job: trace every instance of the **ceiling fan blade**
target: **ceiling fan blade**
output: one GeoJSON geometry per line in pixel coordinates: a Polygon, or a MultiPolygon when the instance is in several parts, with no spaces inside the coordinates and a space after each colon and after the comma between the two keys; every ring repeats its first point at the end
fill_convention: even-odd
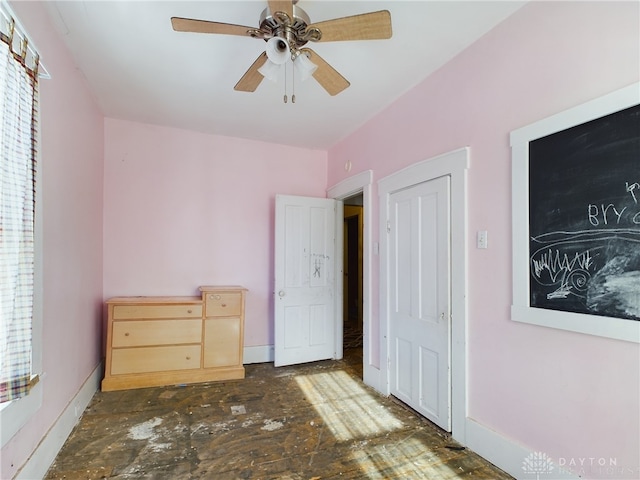
{"type": "Polygon", "coordinates": [[[301,49],[317,67],[313,74],[313,76],[324,89],[333,97],[345,89],[350,86],[350,83],[338,72],[316,53],[313,50],[306,48],[301,49]]]}
{"type": "Polygon", "coordinates": [[[277,12],[281,12],[286,13],[289,17],[289,19],[293,20],[293,0],[269,0],[268,3],[269,9],[272,15],[277,12]]]}
{"type": "Polygon", "coordinates": [[[309,25],[306,29],[315,28],[320,29],[322,36],[319,42],[336,41],[359,40],[389,39],[392,35],[391,18],[389,10],[384,10],[351,16],[338,18],[309,25]]]}
{"type": "Polygon", "coordinates": [[[253,63],[234,87],[235,91],[254,92],[264,78],[258,71],[259,68],[263,66],[267,59],[266,52],[263,52],[253,63]]]}
{"type": "Polygon", "coordinates": [[[249,32],[257,30],[255,28],[239,25],[216,22],[176,17],[172,17],[171,20],[174,31],[201,33],[219,34],[223,34],[245,36],[251,36],[249,32]]]}

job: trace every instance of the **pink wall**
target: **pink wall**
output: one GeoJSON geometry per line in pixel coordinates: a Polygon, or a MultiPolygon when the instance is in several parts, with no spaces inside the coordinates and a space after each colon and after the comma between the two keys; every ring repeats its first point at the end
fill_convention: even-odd
{"type": "MultiPolygon", "coordinates": [[[[637,344],[511,322],[511,170],[508,132],[640,80],[640,14],[638,2],[531,2],[514,15],[329,152],[329,186],[345,178],[344,163],[349,159],[354,167],[350,175],[371,168],[374,173],[374,182],[394,171],[421,160],[465,146],[471,146],[471,166],[468,177],[469,286],[468,291],[468,413],[474,420],[532,450],[541,451],[557,459],[616,458],[618,470],[615,477],[596,468],[573,469],[587,478],[636,478],[640,476],[639,432],[640,352],[637,344]],[[489,230],[489,250],[474,249],[476,230],[489,230]]],[[[375,193],[373,241],[378,242],[378,205],[375,193]]],[[[378,265],[374,265],[374,299],[378,298],[378,265]]]]}
{"type": "Polygon", "coordinates": [[[43,404],[37,413],[1,451],[0,478],[11,478],[22,465],[100,361],[101,353],[102,252],[103,118],[87,88],[82,76],[75,66],[52,26],[42,4],[33,2],[12,2],[12,7],[40,50],[42,60],[53,78],[40,81],[40,113],[42,190],[43,194],[44,317],[43,346],[43,404]]]}
{"type": "Polygon", "coordinates": [[[327,157],[323,152],[152,126],[106,118],[105,126],[104,297],[119,295],[197,295],[199,285],[240,284],[249,289],[246,308],[245,346],[273,345],[272,301],[273,277],[274,200],[277,193],[325,197],[327,157]]]}

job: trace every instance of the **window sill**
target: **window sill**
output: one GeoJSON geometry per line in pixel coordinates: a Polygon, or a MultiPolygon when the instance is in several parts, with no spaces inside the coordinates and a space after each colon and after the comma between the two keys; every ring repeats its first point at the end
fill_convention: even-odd
{"type": "Polygon", "coordinates": [[[30,419],[38,410],[41,407],[43,394],[42,389],[42,383],[39,382],[40,376],[36,375],[31,379],[29,394],[17,400],[0,404],[0,423],[2,427],[0,430],[0,448],[3,448],[13,437],[30,419]]]}

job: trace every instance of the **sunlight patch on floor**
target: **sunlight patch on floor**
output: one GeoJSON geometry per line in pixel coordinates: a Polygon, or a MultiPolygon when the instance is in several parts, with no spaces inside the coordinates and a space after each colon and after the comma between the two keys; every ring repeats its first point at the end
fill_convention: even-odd
{"type": "Polygon", "coordinates": [[[403,424],[375,400],[372,395],[361,386],[344,371],[333,371],[295,377],[296,381],[308,400],[321,416],[324,422],[338,441],[345,441],[355,439],[360,439],[403,428],[403,424]]]}
{"type": "Polygon", "coordinates": [[[456,472],[442,461],[436,454],[432,452],[419,440],[413,438],[409,438],[391,445],[378,445],[371,447],[366,447],[352,454],[352,458],[359,464],[364,476],[370,479],[405,478],[426,478],[433,480],[455,479],[464,472],[456,472]]]}

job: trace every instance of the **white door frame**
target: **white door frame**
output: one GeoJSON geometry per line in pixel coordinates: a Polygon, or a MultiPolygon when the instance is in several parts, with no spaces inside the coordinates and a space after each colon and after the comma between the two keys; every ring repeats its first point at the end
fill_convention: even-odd
{"type": "MultiPolygon", "coordinates": [[[[373,358],[371,333],[372,329],[371,302],[372,295],[371,290],[372,286],[371,277],[372,247],[372,189],[373,173],[371,169],[347,178],[327,190],[327,197],[341,201],[362,192],[363,199],[363,309],[363,382],[380,391],[380,367],[373,358]]],[[[336,358],[343,358],[343,321],[342,316],[343,278],[341,274],[343,269],[343,244],[341,240],[344,234],[343,229],[343,213],[339,206],[336,221],[336,306],[341,311],[336,313],[336,358]]]]}
{"type": "Polygon", "coordinates": [[[451,278],[451,415],[452,437],[463,444],[466,444],[466,342],[467,308],[466,302],[467,280],[466,172],[469,167],[469,148],[467,147],[419,162],[392,174],[378,181],[378,191],[380,202],[380,286],[380,355],[381,363],[386,362],[386,367],[380,370],[380,385],[384,394],[389,395],[390,391],[389,378],[389,292],[389,245],[387,227],[389,216],[389,199],[393,192],[443,176],[450,176],[451,182],[451,278]]]}

